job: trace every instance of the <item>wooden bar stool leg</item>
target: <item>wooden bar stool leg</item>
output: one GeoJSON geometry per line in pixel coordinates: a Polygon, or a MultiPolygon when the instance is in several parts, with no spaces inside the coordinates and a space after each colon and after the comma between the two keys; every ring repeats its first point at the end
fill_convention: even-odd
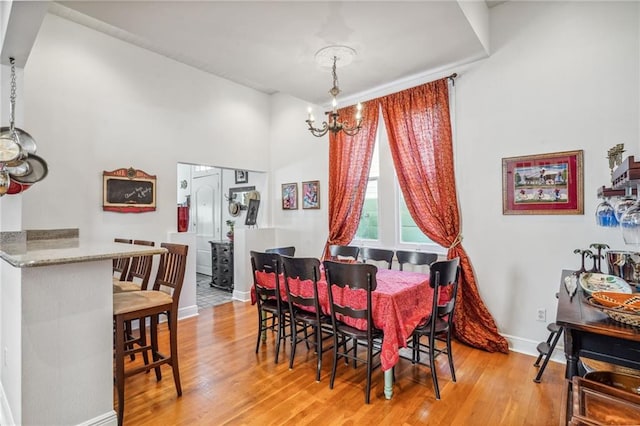
{"type": "MultiPolygon", "coordinates": [[[[150,333],[152,352],[152,358],[154,362],[158,361],[160,360],[158,344],[158,319],[159,315],[155,314],[150,317],[150,333]]],[[[162,377],[161,372],[160,366],[155,367],[155,372],[157,381],[160,381],[162,377]]]]}
{"type": "Polygon", "coordinates": [[[118,400],[118,425],[123,425],[124,403],[124,361],[125,339],[124,321],[121,316],[116,316],[115,333],[115,344],[116,384],[118,400]]]}
{"type": "Polygon", "coordinates": [[[177,340],[177,313],[175,309],[172,309],[169,314],[170,314],[170,321],[173,325],[170,329],[170,352],[171,362],[176,389],[178,396],[182,396],[182,391],[181,387],[179,370],[178,365],[178,358],[177,351],[178,353],[177,340]]]}

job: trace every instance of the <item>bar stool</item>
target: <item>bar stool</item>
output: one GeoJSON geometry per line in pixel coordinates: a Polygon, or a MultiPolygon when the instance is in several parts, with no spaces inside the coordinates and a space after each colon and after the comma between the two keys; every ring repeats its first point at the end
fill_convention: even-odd
{"type": "Polygon", "coordinates": [[[115,381],[118,398],[118,424],[123,425],[124,407],[124,379],[129,376],[154,369],[156,374],[156,380],[161,380],[160,365],[165,364],[171,364],[176,390],[179,397],[182,393],[178,366],[177,341],[177,315],[181,290],[185,274],[188,246],[177,244],[162,243],[161,247],[166,248],[169,252],[162,254],[152,290],[144,291],[133,291],[113,294],[113,317],[115,328],[114,344],[115,348],[115,381]],[[150,318],[150,345],[145,342],[138,347],[133,347],[133,342],[128,340],[125,331],[125,322],[138,319],[141,336],[146,336],[146,317],[150,318]],[[168,314],[169,346],[170,352],[167,356],[159,351],[158,338],[158,329],[159,315],[164,313],[168,314]],[[153,362],[125,370],[124,363],[124,357],[139,352],[145,353],[151,352],[153,362]],[[172,290],[171,294],[166,289],[172,290]]]}

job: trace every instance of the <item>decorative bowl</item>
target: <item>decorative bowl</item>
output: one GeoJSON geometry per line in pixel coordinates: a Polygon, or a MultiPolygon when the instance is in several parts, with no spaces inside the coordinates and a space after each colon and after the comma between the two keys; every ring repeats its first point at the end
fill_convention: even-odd
{"type": "Polygon", "coordinates": [[[595,292],[599,291],[603,291],[632,294],[632,290],[628,283],[621,278],[616,276],[598,273],[584,273],[580,275],[579,280],[580,285],[586,294],[591,295],[595,292]]]}

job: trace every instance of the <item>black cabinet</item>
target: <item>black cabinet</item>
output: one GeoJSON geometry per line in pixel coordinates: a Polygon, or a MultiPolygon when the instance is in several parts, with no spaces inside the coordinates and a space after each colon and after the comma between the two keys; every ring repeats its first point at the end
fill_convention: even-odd
{"type": "Polygon", "coordinates": [[[212,276],[211,286],[217,288],[229,291],[233,291],[233,280],[234,270],[233,261],[233,243],[228,241],[209,241],[211,246],[212,276]]]}

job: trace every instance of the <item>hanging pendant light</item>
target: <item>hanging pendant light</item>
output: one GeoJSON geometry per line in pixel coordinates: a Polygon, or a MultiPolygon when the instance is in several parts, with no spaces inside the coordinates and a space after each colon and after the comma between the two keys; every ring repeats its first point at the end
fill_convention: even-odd
{"type": "Polygon", "coordinates": [[[362,106],[360,102],[357,105],[355,117],[355,122],[352,126],[346,121],[342,121],[337,109],[337,97],[341,91],[338,84],[338,79],[336,69],[339,61],[342,66],[348,65],[356,54],[355,50],[345,46],[329,46],[322,49],[316,53],[316,62],[321,65],[325,65],[332,64],[332,71],[333,85],[329,92],[331,96],[332,110],[326,113],[328,120],[323,122],[320,128],[314,127],[315,120],[310,106],[308,110],[308,117],[306,121],[308,128],[313,135],[317,137],[322,137],[329,131],[337,134],[341,131],[350,136],[356,135],[362,127],[362,106]]]}

